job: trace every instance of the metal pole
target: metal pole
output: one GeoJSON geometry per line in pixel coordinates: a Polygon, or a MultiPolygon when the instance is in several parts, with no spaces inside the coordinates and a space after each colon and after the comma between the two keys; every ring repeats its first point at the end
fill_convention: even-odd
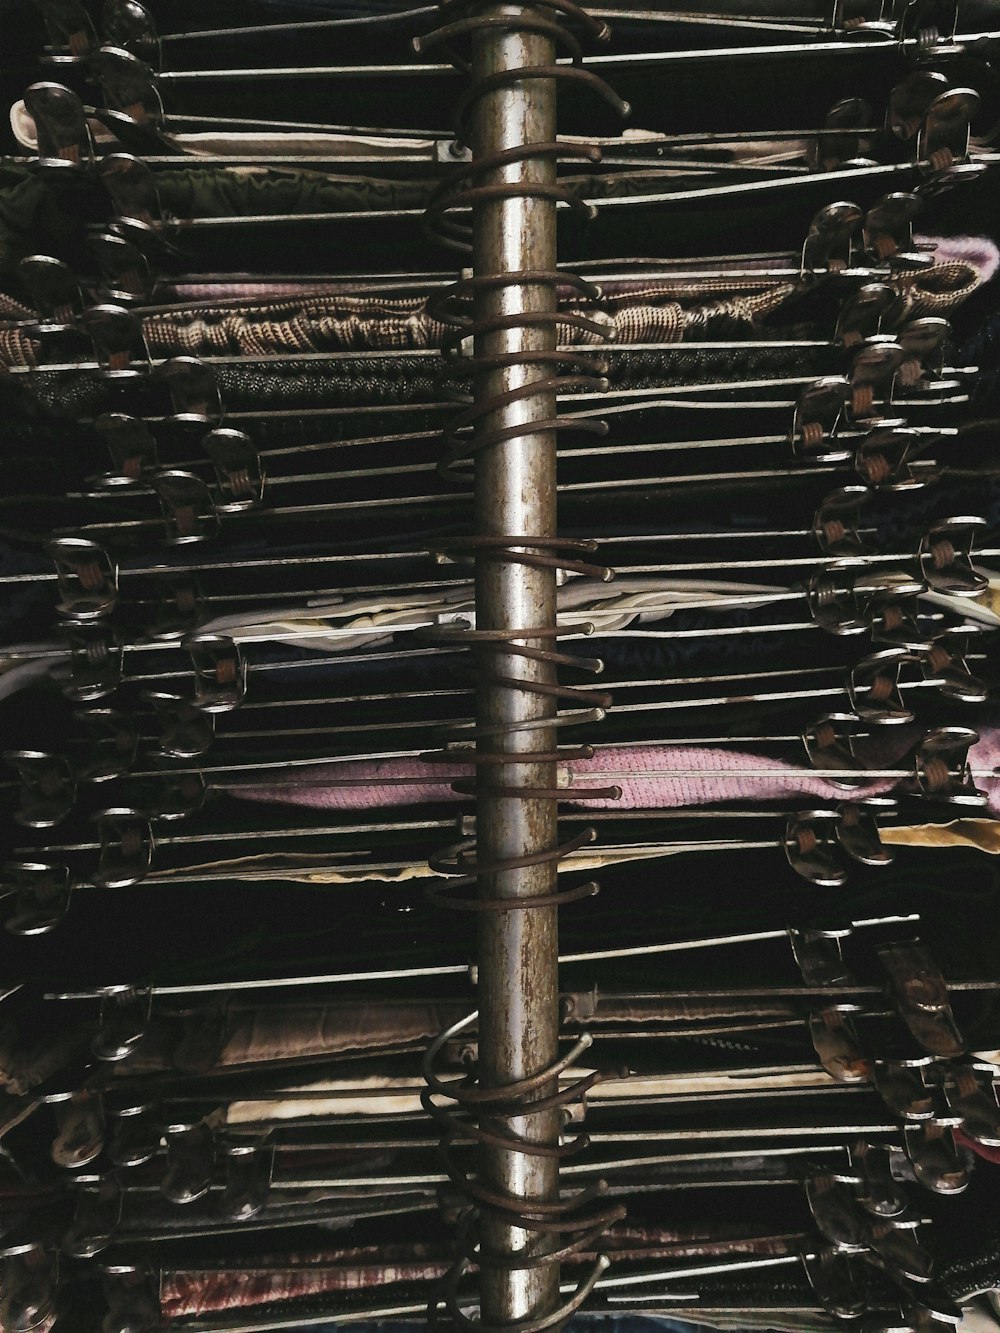
{"type": "MultiPolygon", "coordinates": [[[[480,1077],[483,1087],[499,1087],[540,1072],[557,1058],[558,1009],[557,910],[552,907],[482,912],[479,945],[480,1077]]],[[[486,448],[476,459],[475,488],[477,530],[480,534],[552,536],[556,525],[556,457],[554,432],[529,433],[486,448]]],[[[477,807],[478,857],[482,865],[555,849],[557,837],[554,801],[497,796],[491,786],[556,786],[554,762],[481,767],[477,807]]],[[[520,197],[485,201],[474,211],[474,273],[479,276],[556,268],[556,215],[553,201],[520,197]]],[[[477,629],[502,630],[555,625],[555,571],[535,569],[493,554],[479,555],[476,579],[477,629]]],[[[482,95],[472,114],[473,158],[556,138],[556,91],[552,80],[531,79],[482,95]]],[[[505,1323],[551,1313],[559,1300],[559,1268],[555,1264],[523,1269],[482,1268],[480,1280],[483,1323],[505,1323]]],[[[482,1179],[503,1194],[526,1200],[555,1200],[558,1188],[557,1160],[491,1147],[483,1150],[482,1179]]],[[[554,63],[553,42],[543,35],[486,29],[473,39],[472,80],[506,70],[554,63]]],[[[478,725],[510,725],[554,717],[554,699],[486,682],[478,688],[478,725]]],[[[513,282],[477,292],[474,318],[556,310],[556,293],[550,285],[513,282]]],[[[480,877],[480,893],[489,898],[531,898],[556,892],[555,864],[551,863],[480,877]]],[[[510,1224],[484,1209],[481,1226],[484,1251],[500,1256],[536,1256],[554,1247],[551,1238],[510,1224]]],[[[509,329],[479,338],[476,354],[491,355],[555,349],[555,321],[550,325],[509,329]]],[[[484,430],[550,419],[555,415],[555,395],[543,391],[497,408],[481,423],[484,430]]],[[[480,752],[552,753],[556,743],[556,729],[543,726],[479,740],[480,752]]],[[[545,366],[515,365],[478,376],[476,401],[505,394],[551,373],[545,366]]],[[[484,673],[553,683],[555,667],[501,651],[482,655],[484,673]]],[[[555,182],[556,162],[551,156],[522,160],[491,172],[479,182],[555,182]]],[[[501,1120],[501,1126],[515,1136],[549,1144],[559,1140],[558,1111],[501,1120]]],[[[500,5],[485,11],[489,16],[539,16],[532,6],[500,5]]],[[[527,639],[528,646],[550,648],[552,643],[527,639]]]]}

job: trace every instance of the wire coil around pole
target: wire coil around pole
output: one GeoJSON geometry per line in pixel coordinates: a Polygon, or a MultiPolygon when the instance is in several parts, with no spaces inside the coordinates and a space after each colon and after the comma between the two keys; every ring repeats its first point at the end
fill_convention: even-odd
{"type": "MultiPolygon", "coordinates": [[[[429,1313],[434,1326],[444,1309],[460,1328],[513,1333],[539,1333],[561,1323],[582,1305],[609,1262],[600,1253],[574,1294],[543,1311],[500,1323],[472,1314],[460,1288],[468,1272],[507,1274],[550,1268],[597,1245],[608,1227],[625,1215],[622,1207],[599,1206],[603,1182],[566,1197],[524,1197],[500,1187],[459,1160],[464,1142],[477,1151],[559,1161],[587,1147],[587,1135],[557,1141],[525,1128],[537,1116],[562,1120],[570,1103],[581,1102],[599,1075],[594,1072],[560,1087],[560,1079],[592,1043],[585,1033],[568,1052],[527,1077],[484,1088],[478,1081],[478,1059],[456,1081],[440,1078],[435,1066],[443,1047],[477,1022],[478,1012],[441,1033],[426,1052],[422,1104],[444,1131],[440,1148],[447,1176],[470,1203],[459,1227],[459,1255],[429,1313]],[[544,1239],[546,1244],[513,1253],[493,1247],[484,1238],[498,1223],[544,1239]]],[[[541,265],[465,275],[435,302],[430,313],[448,328],[442,352],[449,380],[469,381],[472,389],[446,431],[441,476],[458,483],[472,480],[467,463],[494,445],[567,429],[605,435],[606,423],[543,411],[541,420],[502,422],[503,410],[539,397],[607,390],[606,366],[597,350],[558,350],[564,328],[595,341],[609,339],[608,321],[586,309],[602,297],[599,286],[558,269],[549,258],[541,265]],[[548,289],[552,308],[474,313],[481,299],[513,287],[548,289]],[[497,373],[526,368],[538,376],[498,392],[489,382],[497,373]],[[541,346],[489,351],[490,340],[521,334],[541,340],[541,346]],[[577,309],[558,310],[562,293],[575,297],[577,309]]],[[[541,751],[503,742],[530,732],[600,720],[612,702],[605,692],[559,683],[553,672],[563,666],[597,674],[604,664],[560,651],[559,637],[590,632],[593,626],[560,629],[556,624],[516,624],[499,629],[454,625],[422,630],[420,638],[440,644],[469,646],[478,662],[478,684],[487,691],[514,691],[550,701],[555,714],[473,725],[444,735],[444,749],[423,757],[433,762],[471,764],[474,776],[451,784],[462,795],[554,804],[566,795],[558,783],[509,780],[504,774],[526,763],[553,764],[592,756],[589,745],[544,745],[541,751]],[[512,667],[512,658],[552,673],[549,679],[522,678],[512,667]]],[[[440,0],[445,24],[415,44],[420,51],[442,47],[459,69],[470,67],[450,44],[485,33],[542,36],[570,56],[570,65],[540,61],[486,74],[470,87],[457,106],[457,141],[469,144],[472,112],[483,96],[542,80],[590,88],[624,117],[629,108],[593,74],[580,68],[581,44],[564,20],[593,39],[607,40],[609,30],[569,0],[544,0],[519,13],[487,12],[486,0],[440,0]]],[[[460,254],[472,252],[476,210],[522,197],[592,217],[596,211],[555,179],[497,180],[499,174],[521,165],[569,158],[596,165],[599,148],[557,142],[550,133],[536,142],[485,152],[456,171],[433,195],[424,218],[429,237],[460,254]]],[[[484,879],[561,862],[597,837],[589,827],[567,841],[514,855],[480,855],[474,836],[442,849],[430,864],[447,882],[426,892],[431,904],[484,918],[519,910],[552,909],[596,894],[594,882],[516,898],[481,889],[484,879]]],[[[613,572],[589,559],[597,543],[526,531],[452,539],[438,553],[456,559],[505,563],[608,581],[613,572]]],[[[616,799],[621,790],[611,786],[574,791],[574,797],[616,799]]]]}

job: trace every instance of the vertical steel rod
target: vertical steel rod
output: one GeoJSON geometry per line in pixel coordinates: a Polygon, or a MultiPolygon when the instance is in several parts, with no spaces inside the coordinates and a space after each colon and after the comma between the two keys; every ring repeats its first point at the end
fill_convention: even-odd
{"type": "MultiPolygon", "coordinates": [[[[552,907],[482,913],[479,946],[480,1072],[483,1087],[499,1087],[542,1071],[556,1059],[558,1023],[557,911],[552,907]]],[[[478,857],[482,863],[543,852],[556,847],[555,807],[551,800],[510,798],[491,794],[490,786],[556,786],[555,764],[526,758],[556,748],[556,729],[544,726],[481,740],[481,750],[525,753],[526,763],[480,768],[478,857]]],[[[477,457],[475,485],[477,531],[494,536],[555,535],[555,437],[551,431],[530,433],[487,448],[477,457]]],[[[475,275],[554,270],[556,261],[556,209],[550,200],[517,197],[480,203],[473,212],[475,275]]],[[[555,624],[555,576],[553,570],[538,570],[485,553],[476,562],[477,629],[505,630],[555,624]]],[[[473,158],[556,138],[556,94],[552,80],[529,79],[481,96],[472,116],[473,158]]],[[[523,1269],[483,1268],[480,1281],[483,1322],[504,1323],[547,1314],[558,1304],[558,1265],[523,1269]]],[[[484,1150],[483,1179],[506,1196],[551,1201],[558,1195],[557,1161],[491,1148],[484,1150]]],[[[553,43],[545,36],[487,29],[474,38],[472,80],[504,70],[554,63],[553,43]]],[[[513,725],[555,716],[553,699],[485,682],[479,686],[478,725],[513,725]]],[[[514,282],[478,293],[474,318],[554,310],[557,296],[550,286],[514,282]]],[[[556,892],[556,870],[551,862],[517,871],[481,876],[480,892],[488,897],[531,898],[556,892]]],[[[481,1233],[486,1252],[527,1258],[553,1248],[551,1239],[484,1214],[481,1233]]],[[[476,352],[485,355],[555,349],[555,322],[550,327],[514,328],[480,337],[476,352]]],[[[555,395],[543,391],[498,408],[481,423],[484,430],[550,419],[555,415],[555,395]]],[[[555,668],[502,651],[483,655],[483,673],[553,683],[555,668]]],[[[503,394],[551,373],[545,366],[518,365],[479,375],[476,400],[503,394]]],[[[512,163],[483,177],[481,183],[556,180],[552,156],[512,163]]],[[[558,1112],[502,1120],[512,1134],[551,1145],[559,1138],[558,1112]]],[[[530,6],[498,5],[485,11],[488,15],[538,15],[530,6]]],[[[551,643],[527,639],[529,646],[552,647],[551,643]]]]}

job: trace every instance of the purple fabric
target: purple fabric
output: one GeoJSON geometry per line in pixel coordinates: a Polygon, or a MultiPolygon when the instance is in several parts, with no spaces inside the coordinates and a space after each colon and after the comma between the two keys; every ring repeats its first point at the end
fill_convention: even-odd
{"type": "MultiPolygon", "coordinates": [[[[564,766],[573,777],[565,796],[567,804],[586,804],[587,808],[658,809],[732,802],[762,802],[810,796],[833,802],[884,794],[900,784],[897,778],[875,778],[869,783],[848,788],[825,777],[817,777],[802,765],[730,747],[670,746],[609,747],[588,760],[573,761],[564,766]],[[611,784],[621,787],[620,800],[587,800],[583,791],[611,784]]],[[[458,800],[449,783],[473,775],[472,765],[430,763],[414,758],[374,761],[354,761],[289,772],[286,784],[232,787],[233,794],[249,800],[332,809],[368,809],[458,800]]],[[[894,727],[858,747],[859,769],[910,769],[907,754],[920,737],[920,729],[894,727]]],[[[976,771],[1000,769],[1000,730],[987,729],[970,752],[970,763],[976,771]]],[[[1000,778],[976,777],[976,785],[987,794],[991,812],[1000,814],[1000,778]]]]}

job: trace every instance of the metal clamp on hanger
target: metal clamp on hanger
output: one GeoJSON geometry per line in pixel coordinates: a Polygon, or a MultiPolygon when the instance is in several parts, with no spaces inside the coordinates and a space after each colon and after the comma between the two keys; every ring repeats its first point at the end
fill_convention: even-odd
{"type": "Polygon", "coordinates": [[[931,730],[921,742],[915,757],[917,786],[922,795],[954,805],[980,807],[986,804],[986,795],[976,788],[972,778],[968,756],[969,748],[979,740],[978,733],[965,727],[949,726],[931,730]]]}
{"type": "Polygon", "coordinates": [[[148,624],[147,631],[150,638],[167,642],[181,638],[195,630],[203,615],[203,604],[201,591],[197,580],[192,576],[185,577],[181,571],[177,577],[158,581],[156,603],[148,624]]]}
{"type": "Polygon", "coordinates": [[[862,555],[864,547],[858,531],[861,524],[861,507],[870,496],[869,488],[862,486],[848,486],[831,493],[823,499],[813,521],[813,530],[820,548],[825,554],[837,558],[862,555]]]}
{"type": "Polygon", "coordinates": [[[75,1258],[91,1259],[104,1250],[114,1237],[122,1218],[124,1196],[119,1182],[111,1175],[81,1175],[76,1178],[76,1207],[73,1219],[62,1241],[62,1249],[75,1258]]]}
{"type": "Polygon", "coordinates": [[[166,1128],[167,1170],[160,1186],[160,1192],[168,1201],[180,1205],[187,1205],[204,1197],[211,1187],[214,1173],[215,1145],[213,1133],[206,1124],[200,1122],[193,1124],[173,1124],[166,1128]]]}
{"type": "Polygon", "coordinates": [[[971,120],[980,103],[979,94],[970,88],[955,88],[939,94],[926,109],[916,143],[916,157],[919,168],[929,179],[928,184],[934,190],[945,188],[961,180],[977,179],[987,169],[986,164],[969,160],[971,133],[971,120]]]}
{"type": "Polygon", "coordinates": [[[92,877],[92,882],[96,887],[109,888],[129,887],[143,880],[151,867],[154,844],[153,835],[148,815],[134,807],[122,807],[107,808],[93,816],[99,832],[100,850],[98,867],[92,877]]]}
{"type": "Polygon", "coordinates": [[[878,422],[878,406],[880,402],[891,403],[896,376],[905,359],[904,349],[895,338],[887,335],[875,335],[864,342],[855,352],[849,372],[849,389],[846,407],[849,418],[856,424],[878,422]]]}
{"type": "Polygon", "coordinates": [[[101,618],[113,612],[119,601],[118,567],[104,548],[89,539],[70,537],[57,537],[46,543],[45,550],[54,562],[61,599],[57,606],[57,612],[67,620],[86,623],[101,618]]]}
{"type": "Polygon", "coordinates": [[[836,838],[839,845],[853,860],[861,864],[876,867],[888,865],[894,860],[894,852],[882,843],[879,830],[879,817],[894,812],[897,803],[890,797],[870,797],[861,801],[844,803],[839,808],[839,818],[836,828],[836,838]]]}
{"type": "Polygon", "coordinates": [[[124,646],[116,630],[98,621],[85,622],[67,622],[60,627],[61,636],[67,641],[70,654],[69,667],[54,667],[52,675],[61,685],[64,695],[75,702],[89,702],[109,695],[122,683],[124,646]]]}
{"type": "Polygon", "coordinates": [[[160,66],[162,53],[160,40],[153,17],[145,7],[136,0],[106,0],[103,13],[102,33],[103,43],[126,51],[150,65],[160,66]]]}
{"type": "Polygon", "coordinates": [[[880,425],[869,432],[860,445],[855,455],[854,464],[858,473],[872,489],[899,492],[919,489],[937,480],[941,470],[935,461],[916,457],[932,444],[937,437],[931,432],[913,430],[897,423],[880,425]]]}
{"type": "Polygon", "coordinates": [[[49,828],[61,822],[74,807],[76,800],[76,779],[68,760],[63,756],[35,750],[10,750],[3,753],[3,760],[18,770],[21,781],[19,792],[19,805],[14,814],[15,821],[22,826],[36,828],[49,828]]]}
{"type": "Polygon", "coordinates": [[[132,312],[124,307],[110,304],[100,304],[88,308],[81,317],[82,326],[92,341],[100,376],[111,379],[133,379],[150,372],[150,359],[143,335],[141,324],[132,312]]]}
{"type": "Polygon", "coordinates": [[[40,1327],[51,1327],[55,1317],[59,1278],[58,1252],[50,1250],[39,1243],[8,1242],[0,1250],[0,1324],[12,1333],[27,1333],[40,1327]]]}
{"type": "Polygon", "coordinates": [[[805,1180],[805,1195],[809,1210],[821,1236],[839,1252],[847,1254],[862,1254],[870,1248],[868,1241],[869,1219],[860,1208],[849,1185],[841,1178],[831,1173],[811,1173],[805,1180]]]}
{"type": "Polygon", "coordinates": [[[961,1117],[956,1115],[946,1122],[934,1121],[904,1125],[904,1138],[907,1154],[918,1182],[933,1192],[942,1195],[961,1194],[969,1185],[969,1168],[964,1157],[955,1144],[953,1129],[960,1125],[961,1117]]]}
{"type": "Polygon", "coordinates": [[[196,708],[209,713],[227,712],[239,706],[246,694],[248,666],[240,647],[233,639],[220,635],[198,633],[187,636],[181,644],[190,654],[195,675],[193,704],[196,708]]]}
{"type": "Polygon", "coordinates": [[[137,757],[140,738],[138,716],[110,708],[85,709],[74,713],[74,718],[90,735],[91,743],[86,754],[75,766],[78,781],[100,783],[120,778],[127,774],[133,766],[137,757]]]}
{"type": "MultiPolygon", "coordinates": [[[[913,237],[913,221],[923,206],[922,200],[911,192],[891,192],[876,202],[865,216],[863,226],[864,248],[877,262],[887,263],[892,271],[900,270],[907,272],[931,267],[934,261],[933,254],[919,248],[913,237]]],[[[890,99],[889,117],[893,116],[893,103],[890,99]]]]}
{"type": "Polygon", "coordinates": [[[842,769],[845,777],[832,779],[845,787],[856,786],[861,779],[858,775],[859,761],[854,749],[854,739],[859,719],[851,713],[831,713],[825,715],[803,732],[802,739],[807,756],[813,767],[828,770],[842,769]]]}
{"type": "Polygon", "coordinates": [[[973,566],[973,547],[977,536],[987,528],[986,520],[972,516],[958,516],[936,523],[921,539],[918,554],[922,574],[931,590],[959,597],[976,597],[988,587],[988,579],[973,566]]]}
{"type": "Polygon", "coordinates": [[[824,1070],[840,1084],[860,1084],[870,1082],[873,1068],[871,1059],[860,1042],[855,1025],[851,1020],[852,1014],[864,1012],[861,1005],[838,1003],[825,1006],[811,1013],[808,1020],[810,1036],[814,1050],[824,1070]]]}
{"type": "Polygon", "coordinates": [[[899,292],[886,282],[868,282],[851,291],[840,308],[835,329],[835,337],[846,348],[856,347],[869,338],[882,332],[885,325],[894,325],[903,312],[905,305],[899,292]]]}
{"type": "Polygon", "coordinates": [[[102,158],[98,167],[98,176],[110,195],[113,212],[113,226],[129,239],[139,243],[162,231],[165,222],[156,185],[155,175],[146,163],[131,154],[115,153],[102,158]]]}
{"type": "Polygon", "coordinates": [[[804,982],[807,986],[828,987],[848,984],[853,980],[851,972],[843,957],[843,941],[854,934],[853,923],[841,926],[798,926],[785,928],[794,959],[804,982]]]}
{"type": "Polygon", "coordinates": [[[214,369],[195,357],[174,357],[159,365],[154,372],[155,378],[166,385],[174,409],[172,421],[221,426],[224,410],[220,390],[214,369]]]}
{"type": "Polygon", "coordinates": [[[812,145],[808,156],[810,167],[817,172],[838,170],[869,159],[867,155],[871,148],[871,136],[872,114],[870,105],[861,98],[850,97],[839,100],[825,116],[823,128],[825,133],[818,135],[812,145]]]}
{"type": "Polygon", "coordinates": [[[793,814],[787,819],[783,843],[786,857],[790,866],[799,876],[820,887],[841,887],[847,880],[847,872],[838,855],[841,846],[836,830],[842,815],[838,810],[824,809],[812,809],[793,814]]]}
{"type": "Polygon", "coordinates": [[[847,378],[830,376],[818,379],[803,390],[796,406],[789,438],[796,455],[816,462],[842,462],[850,457],[850,448],[840,448],[834,443],[836,432],[843,418],[849,385],[847,378]]]}
{"type": "Polygon", "coordinates": [[[123,413],[103,413],[94,420],[95,428],[104,440],[111,456],[112,470],[88,482],[103,488],[133,486],[143,483],[149,484],[151,475],[159,469],[156,441],[145,422],[140,419],[123,413]]]}
{"type": "Polygon", "coordinates": [[[148,1029],[152,1008],[152,993],[130,986],[109,987],[101,993],[97,1029],[91,1043],[91,1050],[98,1059],[110,1063],[116,1063],[126,1058],[140,1043],[148,1029]]]}
{"type": "Polygon", "coordinates": [[[97,37],[89,16],[81,0],[34,0],[35,6],[43,18],[47,32],[49,44],[44,48],[42,59],[47,64],[61,64],[78,63],[88,58],[97,48],[97,37]]]}
{"type": "Polygon", "coordinates": [[[99,1157],[104,1148],[105,1124],[101,1096],[89,1087],[85,1086],[68,1093],[54,1093],[41,1099],[52,1107],[57,1130],[50,1152],[51,1161],[56,1165],[73,1171],[87,1165],[99,1157]]]}
{"type": "Polygon", "coordinates": [[[260,504],[263,500],[265,477],[260,458],[250,438],[245,432],[231,428],[221,427],[209,432],[202,443],[214,466],[218,484],[218,497],[214,505],[219,513],[243,512],[260,504]]]}
{"type": "Polygon", "coordinates": [[[156,284],[147,258],[140,248],[128,238],[109,231],[90,236],[88,244],[99,271],[103,299],[115,304],[126,305],[150,301],[156,284]]]}
{"type": "Polygon", "coordinates": [[[24,95],[24,105],[34,124],[37,144],[37,170],[44,175],[58,178],[70,174],[78,174],[92,167],[95,161],[94,143],[84,107],[76,93],[58,83],[40,82],[29,86],[24,95]]]}
{"type": "Polygon", "coordinates": [[[940,1058],[953,1059],[965,1054],[965,1043],[955,1024],[946,985],[929,949],[919,939],[906,942],[882,946],[876,949],[876,953],[889,978],[890,995],[902,1020],[921,1047],[930,1054],[940,1058]]]}
{"type": "Polygon", "coordinates": [[[39,254],[25,257],[18,262],[18,275],[28,294],[29,301],[38,316],[31,333],[44,343],[48,336],[75,332],[83,311],[83,299],[78,280],[67,264],[51,256],[39,254]]]}
{"type": "Polygon", "coordinates": [[[102,1333],[155,1333],[163,1326],[158,1289],[158,1275],[143,1265],[120,1263],[100,1265],[104,1275],[103,1288],[108,1310],[102,1322],[102,1333]]]}
{"type": "Polygon", "coordinates": [[[939,377],[943,369],[943,355],[945,342],[951,331],[950,323],[941,317],[925,316],[909,322],[897,330],[897,338],[904,351],[905,359],[899,369],[898,380],[902,388],[914,388],[928,373],[939,377]]]}
{"type": "Polygon", "coordinates": [[[249,1220],[261,1212],[267,1202],[273,1180],[275,1157],[275,1145],[263,1138],[255,1138],[249,1141],[242,1139],[227,1143],[222,1148],[226,1174],[220,1209],[223,1216],[240,1221],[249,1220]]]}
{"type": "Polygon", "coordinates": [[[141,124],[150,123],[157,126],[162,123],[164,111],[154,72],[150,67],[127,50],[109,45],[103,45],[91,57],[88,70],[101,89],[109,109],[117,115],[141,124]]]}
{"type": "MultiPolygon", "coordinates": [[[[989,699],[989,688],[986,683],[974,676],[968,666],[962,649],[955,650],[955,632],[946,632],[936,637],[932,643],[914,647],[919,660],[924,679],[933,683],[939,694],[948,700],[965,704],[983,704],[989,699]]],[[[968,634],[980,633],[980,626],[969,625],[968,634]]],[[[960,627],[956,634],[962,634],[965,627],[960,627]]]]}
{"type": "Polygon", "coordinates": [[[203,807],[208,796],[208,788],[204,776],[198,773],[185,773],[174,775],[166,772],[147,802],[147,809],[150,820],[169,822],[187,818],[203,807]]]}
{"type": "Polygon", "coordinates": [[[163,1133],[162,1118],[159,1107],[150,1101],[144,1100],[135,1103],[106,1109],[110,1133],[106,1152],[110,1162],[118,1167],[132,1167],[144,1164],[155,1156],[159,1150],[163,1133]]]}
{"type": "Polygon", "coordinates": [[[61,923],[68,911],[73,889],[73,884],[67,866],[44,861],[19,860],[7,862],[3,868],[4,879],[11,882],[12,910],[5,916],[4,927],[11,935],[27,937],[48,933],[61,923]]]}
{"type": "Polygon", "coordinates": [[[162,729],[158,741],[159,751],[171,757],[191,759],[204,755],[211,745],[215,736],[215,714],[180,696],[163,691],[147,691],[143,697],[153,706],[162,729]]]}
{"type": "Polygon", "coordinates": [[[893,1217],[902,1213],[908,1206],[907,1196],[901,1184],[893,1176],[890,1156],[884,1145],[870,1143],[863,1140],[850,1146],[849,1153],[852,1170],[857,1174],[859,1184],[857,1192],[858,1201],[865,1210],[875,1216],[893,1217]]]}
{"type": "Polygon", "coordinates": [[[853,1255],[839,1251],[829,1244],[817,1248],[816,1253],[803,1255],[803,1264],[810,1286],[823,1310],[835,1319],[854,1320],[861,1318],[869,1308],[872,1297],[872,1286],[864,1265],[853,1255]]]}
{"type": "Polygon", "coordinates": [[[811,618],[823,629],[836,635],[852,635],[876,628],[885,621],[891,607],[900,607],[900,614],[891,616],[892,624],[902,623],[906,602],[924,590],[925,586],[921,581],[899,571],[875,569],[870,571],[863,563],[842,562],[829,565],[811,578],[806,591],[811,618]]]}
{"type": "Polygon", "coordinates": [[[957,30],[959,11],[958,0],[895,0],[894,6],[897,16],[900,36],[905,37],[923,35],[925,42],[946,43],[953,41],[957,30]]]}
{"type": "Polygon", "coordinates": [[[800,280],[810,281],[817,270],[835,273],[849,266],[853,257],[856,241],[860,238],[863,213],[859,205],[842,201],[827,205],[816,213],[811,221],[801,252],[800,280]]]}
{"type": "Polygon", "coordinates": [[[869,1249],[883,1267],[895,1278],[901,1277],[909,1282],[923,1284],[930,1281],[932,1273],[932,1260],[930,1254],[920,1243],[915,1232],[922,1222],[923,1218],[902,1216],[898,1218],[872,1220],[866,1229],[866,1237],[869,1249]]]}
{"type": "Polygon", "coordinates": [[[1000,1107],[992,1074],[970,1065],[940,1066],[941,1085],[949,1105],[962,1119],[962,1129],[970,1138],[987,1147],[1000,1147],[1000,1107]]]}
{"type": "Polygon", "coordinates": [[[880,1098],[891,1112],[905,1122],[921,1122],[933,1119],[938,1104],[933,1093],[922,1080],[921,1073],[932,1063],[933,1058],[925,1052],[911,1052],[890,1048],[880,1052],[874,1063],[873,1085],[880,1098]]]}
{"type": "Polygon", "coordinates": [[[201,478],[190,472],[179,469],[168,469],[155,473],[149,480],[159,499],[166,527],[165,540],[168,545],[181,545],[205,541],[215,537],[219,530],[219,513],[209,487],[201,478]]]}
{"type": "Polygon", "coordinates": [[[903,665],[914,661],[913,656],[906,651],[894,648],[881,650],[866,657],[851,670],[847,684],[848,696],[853,710],[863,722],[874,725],[898,725],[913,721],[913,712],[905,705],[900,689],[899,677],[903,665]]]}

